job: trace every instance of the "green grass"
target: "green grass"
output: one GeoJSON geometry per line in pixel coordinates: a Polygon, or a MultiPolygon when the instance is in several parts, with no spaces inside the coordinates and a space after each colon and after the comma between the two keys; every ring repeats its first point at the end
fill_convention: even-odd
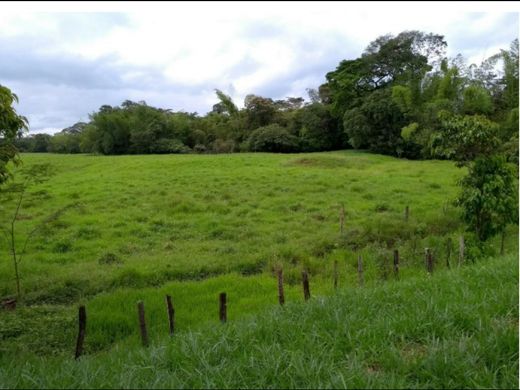
{"type": "MultiPolygon", "coordinates": [[[[259,154],[203,156],[120,156],[116,157],[37,155],[23,155],[26,166],[43,162],[52,163],[56,173],[48,182],[33,188],[25,203],[19,223],[20,238],[43,218],[66,207],[60,218],[47,226],[30,244],[21,272],[25,275],[23,286],[28,303],[68,303],[110,288],[156,286],[170,280],[196,279],[233,272],[249,275],[266,271],[273,262],[282,262],[294,281],[303,265],[309,266],[311,274],[321,272],[324,261],[333,257],[341,259],[362,248],[372,251],[401,244],[415,237],[419,240],[418,251],[422,253],[422,245],[435,245],[436,238],[455,231],[459,226],[455,210],[449,207],[445,214],[442,209],[456,194],[455,182],[462,172],[446,161],[412,162],[354,152],[337,152],[306,155],[279,155],[259,154]],[[342,241],[339,236],[338,214],[340,202],[346,207],[346,238],[342,241]],[[406,225],[402,217],[406,204],[411,207],[411,221],[406,225]],[[110,254],[116,255],[120,263],[107,264],[102,261],[110,254]]],[[[0,296],[13,293],[12,272],[4,247],[2,254],[5,259],[0,265],[0,296]]]]}
{"type": "Polygon", "coordinates": [[[253,317],[230,322],[224,325],[213,324],[169,338],[164,336],[146,349],[121,344],[111,351],[83,357],[77,362],[70,358],[58,357],[42,359],[22,356],[18,359],[0,358],[0,387],[7,388],[518,388],[518,260],[517,255],[484,260],[478,264],[440,272],[432,276],[424,275],[366,288],[344,287],[335,295],[325,298],[312,298],[309,303],[290,303],[285,308],[273,307],[253,317]]]}
{"type": "MultiPolygon", "coordinates": [[[[179,340],[191,340],[200,329],[210,329],[213,339],[194,339],[199,345],[220,340],[218,316],[218,293],[227,291],[230,325],[248,319],[263,322],[258,313],[278,313],[275,268],[283,265],[289,313],[302,312],[301,270],[309,269],[313,297],[333,297],[332,276],[334,261],[338,261],[342,304],[335,296],[325,305],[355,304],[355,299],[375,298],[387,291],[395,291],[425,276],[424,248],[431,248],[435,258],[435,274],[446,269],[446,240],[453,239],[452,266],[456,263],[458,237],[463,231],[457,209],[450,204],[458,192],[456,182],[466,172],[447,161],[410,161],[353,151],[323,153],[278,155],[274,154],[106,156],[23,154],[24,166],[49,162],[55,174],[47,182],[33,186],[24,201],[17,225],[18,244],[41,220],[58,211],[62,214],[32,238],[20,267],[24,300],[14,312],[0,310],[0,359],[14,362],[2,371],[5,378],[21,370],[20,355],[37,365],[61,362],[56,375],[66,369],[75,346],[77,306],[85,303],[88,317],[86,350],[90,364],[121,358],[130,350],[138,368],[140,359],[154,359],[139,352],[136,302],[143,299],[154,351],[164,360],[176,353],[164,345],[167,325],[164,295],[173,295],[179,340]],[[394,285],[390,267],[393,249],[401,251],[400,282],[394,285]],[[357,290],[357,254],[364,256],[365,290],[357,290]],[[345,235],[339,235],[339,212],[341,203],[346,209],[345,235]],[[410,220],[403,220],[405,206],[410,206],[410,220]]],[[[12,296],[15,291],[12,266],[5,241],[0,246],[0,297],[12,296]]],[[[158,385],[196,386],[196,371],[170,379],[165,371],[155,371],[158,385]]],[[[101,376],[106,383],[139,386],[139,382],[123,376],[127,366],[117,365],[112,378],[101,376]]],[[[408,377],[392,371],[393,382],[387,376],[379,382],[370,382],[363,376],[348,382],[350,388],[359,383],[411,383],[408,377]]],[[[518,227],[509,228],[506,237],[506,253],[518,257],[518,227]]],[[[319,383],[306,377],[278,383],[301,387],[319,383]]],[[[485,247],[485,256],[495,256],[500,246],[497,237],[485,247]]],[[[1,203],[2,221],[6,221],[14,206],[13,200],[1,203]]],[[[266,328],[271,320],[271,332],[276,332],[277,323],[291,320],[266,316],[266,328]]],[[[255,348],[277,351],[281,343],[261,342],[255,348]]],[[[356,354],[383,353],[368,342],[356,354]]],[[[328,362],[315,369],[332,370],[339,363],[328,362]]],[[[378,319],[363,319],[365,332],[374,332],[369,324],[378,319]]],[[[416,323],[418,313],[410,312],[407,321],[416,323]]],[[[497,346],[491,353],[502,354],[507,346],[497,346]]],[[[466,340],[459,334],[450,339],[453,343],[466,340]]],[[[255,378],[241,386],[261,385],[255,378]]],[[[468,256],[477,252],[468,241],[468,256]]],[[[32,374],[26,377],[38,381],[45,377],[32,374]]],[[[186,343],[183,356],[189,360],[189,347],[186,343]]],[[[325,382],[329,385],[342,386],[342,382],[325,382]]],[[[303,353],[295,343],[294,354],[303,353]]],[[[296,364],[310,370],[303,360],[296,364]]],[[[413,294],[405,299],[416,304],[413,294]]],[[[373,368],[376,378],[379,374],[376,364],[373,368]]],[[[376,311],[364,313],[378,317],[376,311]]],[[[68,379],[60,383],[66,388],[68,379]]]]}

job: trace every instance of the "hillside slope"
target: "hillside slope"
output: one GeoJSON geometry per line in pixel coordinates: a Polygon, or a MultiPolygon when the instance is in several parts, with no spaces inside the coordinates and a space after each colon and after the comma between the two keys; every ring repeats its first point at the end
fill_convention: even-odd
{"type": "Polygon", "coordinates": [[[343,288],[334,296],[313,298],[307,303],[290,303],[285,308],[274,307],[256,316],[223,325],[206,326],[195,332],[186,332],[171,339],[163,338],[148,348],[118,346],[111,351],[83,357],[79,362],[61,357],[40,359],[34,357],[12,360],[6,356],[0,357],[0,388],[11,388],[239,388],[465,388],[469,387],[518,388],[518,256],[512,256],[483,260],[476,264],[388,283],[373,287],[343,288]]]}

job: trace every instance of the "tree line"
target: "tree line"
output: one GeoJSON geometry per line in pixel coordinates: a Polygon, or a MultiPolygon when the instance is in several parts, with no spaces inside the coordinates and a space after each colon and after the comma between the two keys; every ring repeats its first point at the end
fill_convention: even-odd
{"type": "Polygon", "coordinates": [[[451,58],[446,57],[447,44],[443,36],[419,31],[405,31],[396,36],[384,35],[371,42],[359,58],[341,61],[336,69],[325,74],[326,82],[317,89],[307,89],[308,97],[289,97],[281,100],[255,95],[247,95],[242,109],[227,95],[216,89],[216,105],[205,115],[152,107],[144,102],[125,101],[119,106],[104,105],[90,115],[88,123],[78,123],[54,135],[39,134],[17,138],[16,145],[20,151],[34,152],[123,154],[172,153],[225,153],[249,151],[257,152],[308,152],[355,148],[411,159],[434,158],[455,158],[451,153],[439,146],[451,126],[462,126],[470,132],[481,127],[492,128],[500,149],[509,161],[518,162],[518,39],[514,40],[509,48],[489,57],[479,65],[468,65],[461,55],[451,58]]]}

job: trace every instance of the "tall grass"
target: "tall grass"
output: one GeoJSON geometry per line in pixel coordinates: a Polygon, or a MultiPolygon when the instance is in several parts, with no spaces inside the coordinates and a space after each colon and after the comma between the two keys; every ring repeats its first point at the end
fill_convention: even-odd
{"type": "Polygon", "coordinates": [[[111,351],[83,357],[77,362],[70,357],[40,358],[19,356],[17,360],[5,355],[0,358],[0,387],[5,388],[518,388],[518,260],[515,255],[503,258],[488,259],[477,264],[428,276],[424,275],[364,288],[344,287],[334,296],[312,298],[308,303],[290,302],[284,307],[273,306],[250,318],[230,322],[224,325],[213,323],[171,338],[165,336],[155,340],[149,349],[121,344],[111,351]]]}

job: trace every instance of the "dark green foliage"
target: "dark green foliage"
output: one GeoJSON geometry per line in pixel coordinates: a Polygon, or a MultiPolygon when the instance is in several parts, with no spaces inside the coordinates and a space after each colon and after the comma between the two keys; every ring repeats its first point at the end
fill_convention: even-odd
{"type": "Polygon", "coordinates": [[[339,149],[345,146],[344,135],[337,122],[330,112],[330,107],[319,103],[314,103],[303,107],[297,111],[292,122],[293,133],[299,135],[302,151],[319,151],[339,149]]]}
{"type": "Polygon", "coordinates": [[[345,131],[348,136],[351,143],[356,147],[365,147],[372,151],[385,154],[396,155],[402,147],[401,129],[407,124],[404,115],[399,106],[392,98],[392,92],[388,89],[375,91],[366,98],[361,106],[346,112],[343,123],[345,131]]]}
{"type": "Polygon", "coordinates": [[[276,112],[276,107],[272,99],[254,95],[247,95],[244,102],[246,119],[246,125],[247,129],[251,130],[268,125],[273,122],[276,112]]]}
{"type": "Polygon", "coordinates": [[[462,207],[463,212],[462,216],[464,221],[468,224],[469,229],[474,232],[480,241],[484,241],[503,231],[509,223],[517,223],[518,217],[518,195],[513,171],[502,156],[493,156],[485,158],[478,158],[470,168],[468,175],[461,180],[462,191],[457,201],[458,205],[462,207]]]}
{"type": "Polygon", "coordinates": [[[47,152],[58,153],[80,153],[81,151],[80,145],[81,141],[81,134],[76,134],[58,133],[53,136],[49,141],[47,148],[47,152]]]}
{"type": "Polygon", "coordinates": [[[191,127],[195,116],[181,112],[176,113],[149,106],[144,102],[137,103],[126,101],[119,107],[102,106],[97,113],[92,114],[90,124],[85,128],[81,147],[84,152],[92,151],[107,154],[113,154],[184,153],[191,150],[186,144],[190,139],[191,127]]]}
{"type": "Polygon", "coordinates": [[[16,138],[15,145],[20,152],[24,152],[41,153],[49,151],[49,146],[52,136],[48,134],[36,134],[25,137],[16,138]]]}
{"type": "Polygon", "coordinates": [[[361,104],[363,99],[371,93],[394,83],[399,84],[409,84],[415,86],[431,68],[429,61],[440,56],[447,45],[442,36],[415,31],[405,31],[396,36],[384,35],[371,42],[360,58],[353,60],[343,60],[334,72],[329,72],[326,76],[332,99],[334,112],[339,117],[343,117],[345,111],[361,104]]]}
{"type": "Polygon", "coordinates": [[[463,110],[465,114],[472,115],[479,114],[483,115],[492,113],[493,107],[491,96],[485,88],[477,86],[470,86],[464,90],[463,101],[463,110]]]}
{"type": "Polygon", "coordinates": [[[514,163],[518,166],[519,146],[519,109],[520,108],[516,107],[509,112],[506,119],[503,123],[500,130],[500,138],[503,143],[500,148],[500,151],[506,156],[508,161],[514,163]]]}
{"type": "Polygon", "coordinates": [[[0,184],[4,183],[8,178],[9,176],[7,165],[10,162],[18,163],[17,156],[18,152],[15,146],[15,138],[27,129],[28,123],[26,118],[18,114],[12,105],[18,101],[18,97],[7,87],[0,85],[0,184]]]}
{"type": "Polygon", "coordinates": [[[498,130],[498,125],[486,118],[478,115],[468,116],[453,115],[445,111],[440,114],[441,122],[441,132],[437,133],[432,146],[435,154],[446,158],[453,159],[461,163],[466,163],[480,156],[486,156],[494,153],[499,143],[497,136],[498,130]]]}
{"type": "Polygon", "coordinates": [[[284,128],[276,124],[272,124],[267,126],[258,128],[252,132],[248,140],[249,148],[251,151],[262,152],[288,153],[298,151],[299,147],[298,138],[292,135],[284,128]]]}

